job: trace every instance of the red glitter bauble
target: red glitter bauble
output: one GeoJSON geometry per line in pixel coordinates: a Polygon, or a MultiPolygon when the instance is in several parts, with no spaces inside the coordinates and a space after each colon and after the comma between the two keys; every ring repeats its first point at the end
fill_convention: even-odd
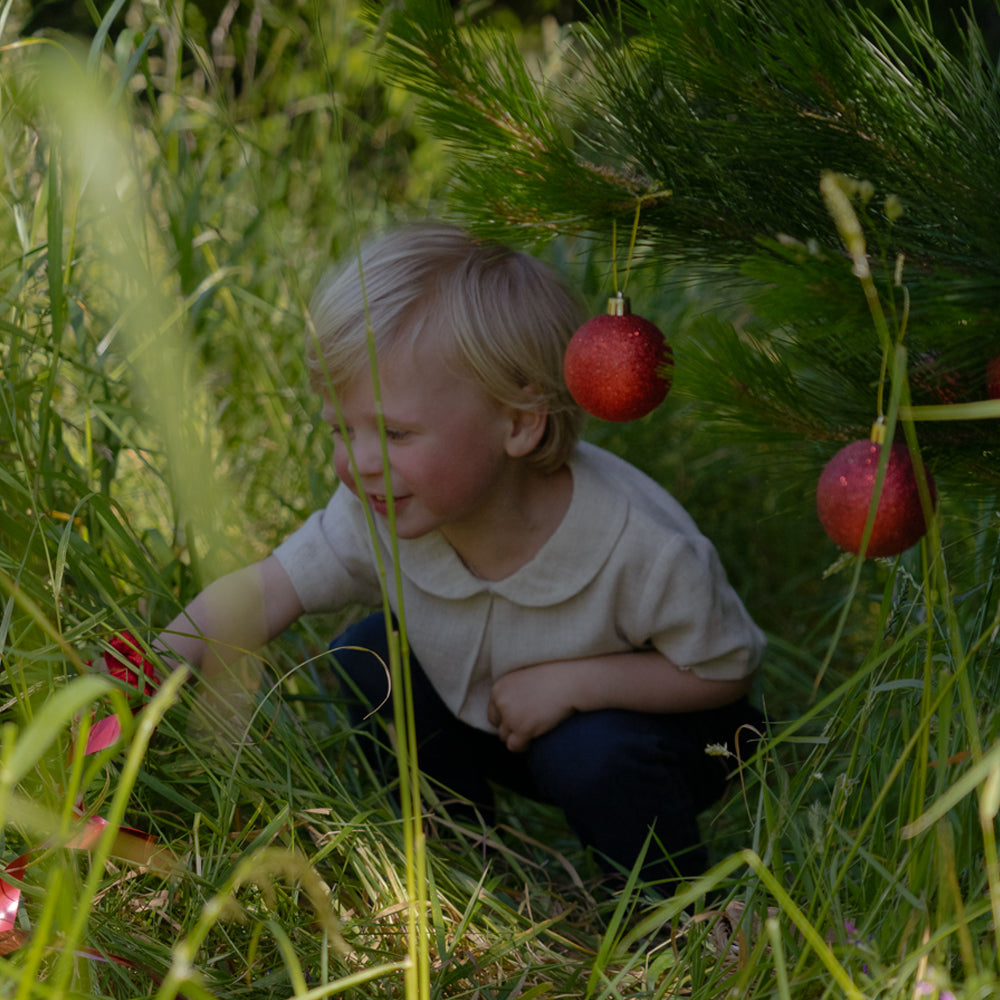
{"type": "Polygon", "coordinates": [[[956,367],[942,357],[939,351],[933,350],[918,355],[914,361],[910,373],[910,383],[914,401],[937,405],[947,405],[966,401],[969,393],[968,379],[964,377],[956,367]]]}
{"type": "Polygon", "coordinates": [[[673,361],[672,352],[660,330],[649,321],[628,311],[628,300],[620,296],[609,300],[608,313],[589,320],[576,331],[568,344],[564,359],[564,376],[566,384],[575,401],[590,414],[604,420],[622,422],[637,419],[649,413],[664,400],[671,386],[673,361]]]}
{"type": "MultiPolygon", "coordinates": [[[[857,554],[860,550],[865,525],[873,497],[881,446],[872,440],[859,440],[841,449],[824,468],[818,483],[816,500],[819,519],[830,538],[845,550],[857,554]]],[[[886,474],[872,531],[866,551],[867,557],[883,557],[897,555],[914,545],[927,530],[909,451],[905,445],[897,442],[892,445],[886,474]]],[[[936,497],[935,484],[928,473],[928,486],[932,504],[936,497]]]]}
{"type": "Polygon", "coordinates": [[[1000,355],[996,355],[987,363],[986,374],[986,383],[987,395],[989,399],[1000,399],[1000,355]]]}

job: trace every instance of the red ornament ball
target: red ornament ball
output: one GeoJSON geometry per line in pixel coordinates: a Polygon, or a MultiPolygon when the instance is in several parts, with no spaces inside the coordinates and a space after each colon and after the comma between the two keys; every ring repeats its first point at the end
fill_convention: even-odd
{"type": "Polygon", "coordinates": [[[987,395],[989,399],[1000,399],[1000,355],[996,355],[987,363],[986,374],[986,381],[987,395]]]}
{"type": "MultiPolygon", "coordinates": [[[[830,538],[845,550],[857,554],[860,550],[865,525],[874,492],[881,445],[870,440],[859,440],[841,449],[825,467],[818,482],[816,502],[819,519],[830,538]]],[[[908,448],[898,441],[892,445],[886,474],[872,531],[866,551],[866,557],[884,557],[896,555],[911,547],[925,534],[927,527],[920,502],[917,484],[908,448]]],[[[928,473],[928,485],[932,504],[936,497],[934,483],[928,473]]]]}
{"type": "Polygon", "coordinates": [[[127,630],[112,636],[109,643],[113,651],[106,651],[104,655],[105,664],[110,675],[137,689],[143,679],[143,693],[148,696],[155,692],[155,687],[150,681],[158,683],[159,679],[153,664],[146,659],[136,638],[127,630]]]}
{"type": "Polygon", "coordinates": [[[634,420],[646,415],[663,401],[671,386],[673,361],[672,352],[660,330],[649,321],[628,311],[628,300],[619,296],[609,300],[608,313],[593,318],[582,325],[571,338],[564,355],[564,378],[571,395],[584,410],[600,419],[619,422],[634,420]]]}
{"type": "Polygon", "coordinates": [[[938,405],[947,405],[965,401],[968,397],[967,379],[963,377],[959,370],[944,359],[939,351],[933,350],[918,355],[910,372],[911,389],[915,400],[938,405]]]}

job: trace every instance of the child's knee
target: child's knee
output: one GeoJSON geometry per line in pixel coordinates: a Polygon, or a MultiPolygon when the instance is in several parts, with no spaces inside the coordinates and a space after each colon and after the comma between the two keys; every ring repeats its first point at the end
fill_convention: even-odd
{"type": "Polygon", "coordinates": [[[529,750],[532,768],[540,789],[553,802],[566,808],[578,804],[596,808],[628,804],[629,811],[648,809],[654,813],[689,802],[702,809],[723,794],[726,774],[717,761],[706,758],[704,746],[681,716],[655,715],[619,710],[602,710],[574,715],[535,742],[529,750]]]}
{"type": "Polygon", "coordinates": [[[563,806],[575,801],[596,804],[608,798],[622,778],[624,770],[634,769],[637,754],[642,753],[628,727],[627,713],[613,709],[572,715],[557,727],[534,741],[528,751],[535,780],[547,798],[563,806]]]}

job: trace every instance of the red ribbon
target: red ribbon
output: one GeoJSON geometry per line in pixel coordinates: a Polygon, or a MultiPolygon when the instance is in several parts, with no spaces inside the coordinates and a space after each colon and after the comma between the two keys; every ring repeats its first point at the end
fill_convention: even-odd
{"type": "MultiPolygon", "coordinates": [[[[15,922],[20,900],[21,890],[0,878],[0,933],[9,932],[15,930],[15,922]]],[[[19,881],[23,881],[25,870],[33,852],[28,852],[16,858],[5,866],[3,871],[19,881]]]]}
{"type": "Polygon", "coordinates": [[[153,664],[146,659],[138,642],[130,632],[124,631],[112,637],[109,644],[116,655],[109,651],[105,651],[104,658],[108,672],[113,676],[125,682],[138,690],[140,679],[144,679],[143,693],[148,696],[154,693],[160,681],[153,664]],[[151,685],[150,680],[156,683],[151,685]]]}
{"type": "MultiPolygon", "coordinates": [[[[135,637],[127,630],[112,637],[109,643],[112,649],[104,653],[105,666],[109,674],[136,690],[129,695],[138,694],[140,678],[143,682],[143,694],[148,696],[155,692],[160,680],[154,666],[145,657],[135,637]]],[[[121,726],[117,716],[109,716],[93,724],[89,732],[85,753],[94,753],[113,745],[120,736],[121,726]]]]}

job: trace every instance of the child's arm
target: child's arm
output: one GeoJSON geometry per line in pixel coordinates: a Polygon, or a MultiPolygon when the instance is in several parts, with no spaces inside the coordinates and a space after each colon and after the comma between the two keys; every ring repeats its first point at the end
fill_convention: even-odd
{"type": "Polygon", "coordinates": [[[168,658],[174,655],[201,668],[203,675],[210,676],[224,670],[230,664],[274,638],[303,614],[304,610],[287,574],[272,554],[261,561],[222,577],[207,586],[159,635],[156,644],[168,658]]]}
{"type": "Polygon", "coordinates": [[[504,675],[493,685],[487,716],[511,751],[524,751],[532,739],[548,731],[575,711],[590,711],[603,708],[616,708],[655,713],[680,713],[720,707],[736,700],[748,692],[753,681],[750,677],[733,680],[707,680],[688,670],[682,670],[658,651],[637,651],[566,661],[555,661],[523,668],[504,675]]]}

